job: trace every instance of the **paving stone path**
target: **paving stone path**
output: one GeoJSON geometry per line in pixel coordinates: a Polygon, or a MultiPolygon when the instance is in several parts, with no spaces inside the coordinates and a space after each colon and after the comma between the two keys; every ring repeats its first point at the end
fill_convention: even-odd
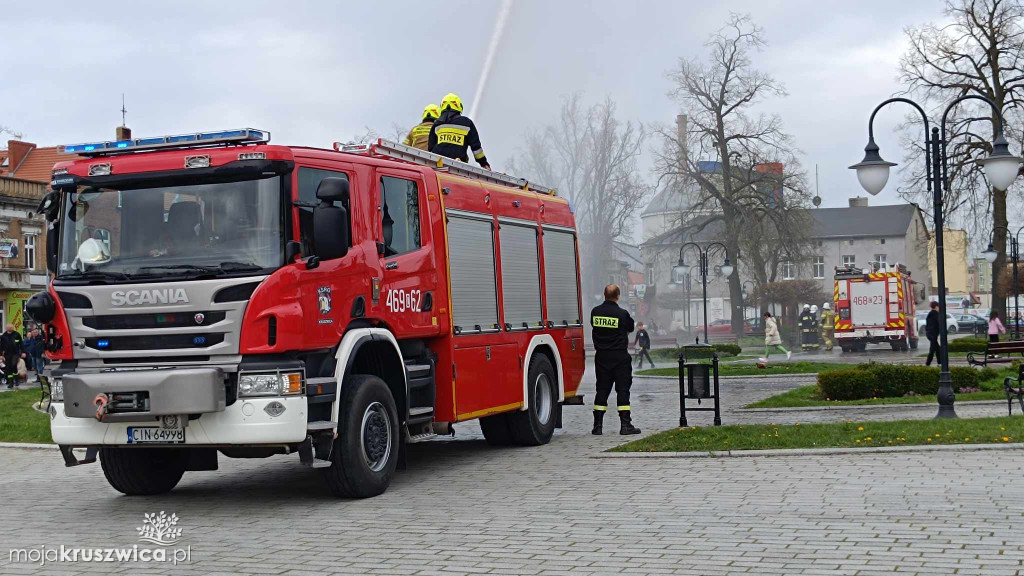
{"type": "MultiPolygon", "coordinates": [[[[1019,493],[1021,452],[974,451],[925,453],[702,459],[598,459],[591,456],[623,441],[618,435],[589,436],[590,412],[587,407],[566,407],[565,426],[547,447],[494,449],[482,442],[477,424],[458,425],[456,437],[412,446],[408,470],[400,473],[386,495],[365,501],[334,500],[314,471],[301,467],[296,456],[261,460],[221,460],[220,471],[188,473],[176,491],[160,497],[126,498],[109,489],[97,465],[65,469],[55,450],[0,449],[0,472],[4,494],[0,508],[0,574],[194,574],[622,574],[1020,574],[1024,560],[1024,510],[1019,493]],[[183,533],[179,544],[192,546],[190,564],[65,562],[40,566],[11,562],[5,549],[47,546],[132,547],[145,512],[177,513],[183,533]]],[[[810,377],[731,380],[723,384],[726,423],[812,421],[849,418],[931,418],[935,407],[878,410],[754,413],[737,410],[751,401],[810,382],[810,377]]],[[[674,426],[678,418],[678,395],[672,380],[636,380],[633,404],[636,422],[647,432],[674,426]]],[[[1001,406],[959,406],[961,415],[1000,414],[1001,406]]],[[[710,413],[693,417],[692,422],[710,421],[710,413]]],[[[584,389],[591,400],[593,384],[584,389]]]]}

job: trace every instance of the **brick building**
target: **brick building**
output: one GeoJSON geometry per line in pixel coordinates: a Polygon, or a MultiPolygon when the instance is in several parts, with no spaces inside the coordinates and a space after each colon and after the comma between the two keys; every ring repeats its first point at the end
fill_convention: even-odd
{"type": "Polygon", "coordinates": [[[52,168],[59,158],[54,147],[42,148],[27,142],[11,140],[5,150],[0,149],[0,320],[2,324],[13,323],[20,331],[25,326],[24,304],[32,294],[45,288],[47,283],[45,221],[36,211],[50,181],[52,168]]]}

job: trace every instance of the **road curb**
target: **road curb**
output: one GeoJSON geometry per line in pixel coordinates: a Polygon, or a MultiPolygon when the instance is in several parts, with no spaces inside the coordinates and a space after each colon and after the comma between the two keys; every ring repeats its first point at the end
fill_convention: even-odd
{"type": "Polygon", "coordinates": [[[12,449],[35,450],[45,450],[56,449],[58,448],[56,444],[46,444],[24,443],[20,443],[0,442],[0,449],[12,449]]]}
{"type": "MultiPolygon", "coordinates": [[[[749,408],[739,408],[734,411],[740,413],[804,412],[831,410],[859,410],[863,409],[872,410],[886,410],[916,408],[927,408],[934,411],[937,405],[933,403],[904,403],[902,404],[844,405],[834,406],[830,405],[797,407],[749,408]]],[[[965,401],[957,402],[956,406],[969,405],[1001,405],[1006,403],[1002,400],[980,400],[976,401],[965,401]]]]}
{"type": "Polygon", "coordinates": [[[931,446],[927,445],[853,448],[838,447],[832,448],[798,449],[752,450],[669,452],[645,452],[621,453],[603,452],[589,457],[600,459],[643,458],[724,458],[798,456],[841,455],[856,454],[880,454],[914,452],[945,452],[993,450],[991,451],[1024,450],[1024,443],[1012,443],[1010,444],[960,444],[931,446]]]}
{"type": "MultiPolygon", "coordinates": [[[[817,373],[796,373],[794,374],[773,374],[737,376],[720,376],[720,380],[762,379],[780,378],[797,377],[805,377],[808,379],[816,379],[817,373]]],[[[644,375],[634,374],[633,379],[663,379],[678,380],[678,376],[666,376],[644,375]]]]}

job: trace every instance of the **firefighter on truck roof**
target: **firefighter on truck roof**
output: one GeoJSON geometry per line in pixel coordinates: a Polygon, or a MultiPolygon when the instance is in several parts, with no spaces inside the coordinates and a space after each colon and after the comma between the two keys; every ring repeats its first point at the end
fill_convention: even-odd
{"type": "Polygon", "coordinates": [[[428,148],[430,152],[468,163],[467,147],[471,150],[476,161],[485,169],[490,170],[490,166],[481,145],[478,131],[472,120],[462,115],[463,107],[461,99],[453,93],[449,93],[442,99],[440,116],[434,123],[429,134],[428,148]]]}
{"type": "Polygon", "coordinates": [[[632,425],[629,401],[632,378],[632,358],[628,350],[629,335],[634,329],[634,321],[627,311],[618,306],[617,301],[621,292],[617,285],[611,284],[604,288],[605,301],[591,311],[592,337],[595,349],[596,394],[594,408],[594,423],[592,434],[600,436],[603,432],[603,419],[607,409],[607,401],[614,384],[617,396],[617,408],[620,419],[620,435],[638,434],[642,431],[632,425]]]}
{"type": "Polygon", "coordinates": [[[424,108],[421,122],[412,128],[402,143],[422,150],[428,150],[429,135],[434,122],[440,115],[440,108],[435,104],[429,104],[424,108]]]}

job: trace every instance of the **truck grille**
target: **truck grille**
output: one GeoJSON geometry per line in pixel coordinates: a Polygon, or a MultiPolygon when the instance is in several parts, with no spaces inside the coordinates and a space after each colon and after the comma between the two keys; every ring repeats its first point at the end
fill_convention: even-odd
{"type": "Polygon", "coordinates": [[[210,326],[225,319],[227,313],[223,311],[211,311],[207,312],[189,312],[142,314],[130,314],[82,317],[82,322],[85,326],[97,330],[122,330],[145,329],[210,326]]]}
{"type": "Polygon", "coordinates": [[[85,345],[89,348],[101,351],[130,351],[168,349],[204,349],[222,343],[224,339],[224,333],[202,333],[198,334],[139,335],[135,336],[107,337],[94,337],[85,339],[85,345]]]}

